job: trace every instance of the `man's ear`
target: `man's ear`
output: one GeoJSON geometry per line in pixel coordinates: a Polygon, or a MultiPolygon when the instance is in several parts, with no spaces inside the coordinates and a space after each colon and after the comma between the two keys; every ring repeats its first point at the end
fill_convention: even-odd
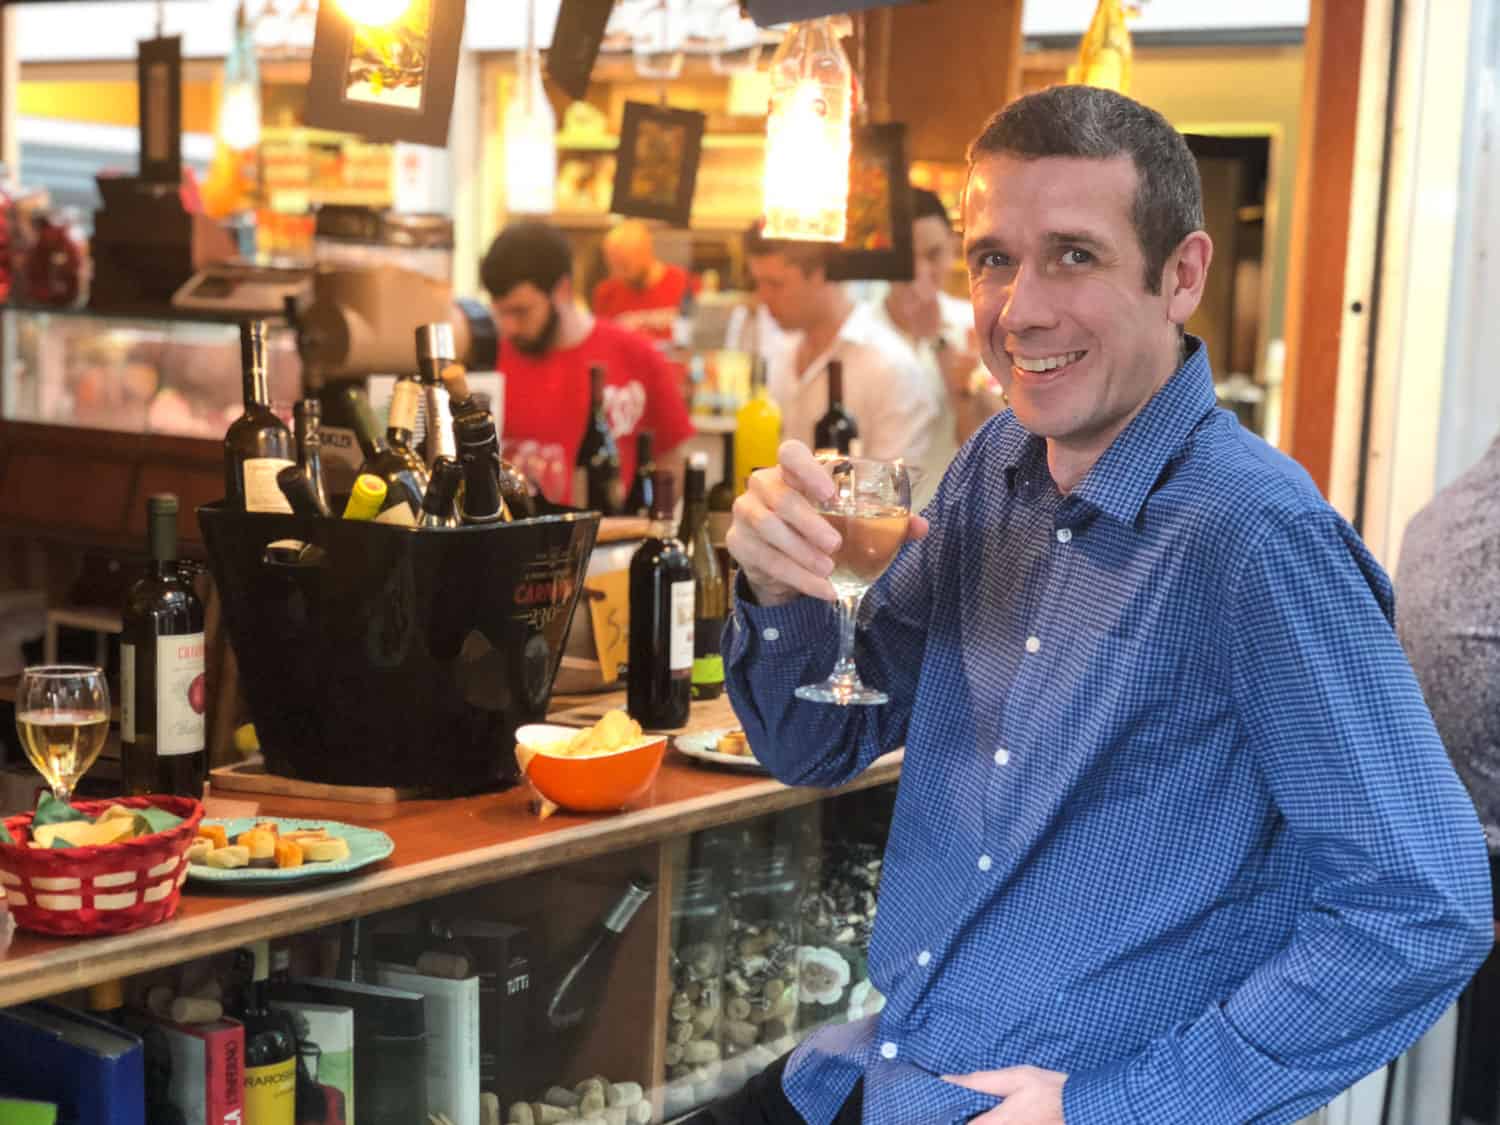
{"type": "Polygon", "coordinates": [[[565,274],[554,287],[552,294],[553,298],[565,305],[571,303],[574,297],[574,286],[572,274],[565,274]]]}
{"type": "Polygon", "coordinates": [[[1168,297],[1168,321],[1180,325],[1186,324],[1201,302],[1213,253],[1212,241],[1206,232],[1200,230],[1188,233],[1169,258],[1163,270],[1163,293],[1168,297]]]}

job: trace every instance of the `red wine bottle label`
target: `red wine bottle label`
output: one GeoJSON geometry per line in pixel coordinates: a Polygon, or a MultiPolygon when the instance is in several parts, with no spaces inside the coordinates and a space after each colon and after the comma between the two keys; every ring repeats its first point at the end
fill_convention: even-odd
{"type": "Polygon", "coordinates": [[[694,582],[690,580],[673,582],[670,589],[671,623],[669,654],[669,669],[673,678],[685,678],[690,676],[694,658],[695,627],[694,582]]]}
{"type": "Polygon", "coordinates": [[[201,752],[206,746],[206,690],[204,633],[157,637],[156,642],[157,676],[157,756],[172,756],[201,752]]]}
{"type": "Polygon", "coordinates": [[[249,458],[242,463],[246,510],[253,512],[271,512],[291,514],[292,510],[290,503],[280,489],[276,478],[281,469],[296,464],[291,460],[280,458],[249,458]]]}
{"type": "Polygon", "coordinates": [[[135,648],[133,644],[122,643],[120,647],[121,689],[121,739],[123,743],[136,743],[136,673],[135,648]]]}

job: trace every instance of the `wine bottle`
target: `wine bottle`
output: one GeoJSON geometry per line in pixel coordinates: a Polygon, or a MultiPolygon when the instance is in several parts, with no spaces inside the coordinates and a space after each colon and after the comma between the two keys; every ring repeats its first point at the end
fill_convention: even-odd
{"type": "Polygon", "coordinates": [[[752,368],[750,396],[737,412],[734,451],[734,489],[736,497],[747,489],[750,475],[755,469],[773,467],[777,463],[781,434],[781,410],[768,393],[765,359],[757,357],[752,368]]]}
{"type": "Polygon", "coordinates": [[[387,493],[386,483],[376,476],[369,474],[362,474],[357,477],[343,513],[342,519],[360,521],[374,521],[381,512],[387,493]]]}
{"type": "Polygon", "coordinates": [[[735,494],[733,479],[734,473],[736,438],[735,433],[724,434],[725,456],[721,479],[709,491],[707,497],[707,521],[709,538],[717,557],[727,590],[733,591],[732,574],[733,560],[727,546],[727,534],[732,525],[735,494]]]}
{"type": "Polygon", "coordinates": [[[602,999],[612,962],[619,949],[621,937],[633,918],[655,890],[655,884],[644,876],[633,877],[621,896],[602,917],[597,920],[565,957],[558,962],[563,967],[552,976],[544,1011],[547,1030],[556,1035],[566,1036],[585,1027],[602,999]]]}
{"type": "Polygon", "coordinates": [[[414,379],[398,379],[392,393],[384,445],[362,465],[361,473],[376,476],[386,483],[387,493],[377,522],[409,526],[416,525],[427,483],[426,467],[410,446],[421,393],[421,387],[414,379]]]}
{"type": "Polygon", "coordinates": [[[653,532],[633,554],[629,570],[629,614],[627,712],[648,729],[666,729],[684,726],[689,716],[694,646],[695,599],[693,569],[681,543],[671,535],[675,493],[671,472],[660,469],[654,481],[653,532]]]}
{"type": "Polygon", "coordinates": [[[706,491],[707,454],[697,451],[691,457],[685,472],[685,502],[678,538],[683,544],[694,576],[694,655],[691,674],[691,694],[693,699],[704,700],[715,699],[722,693],[724,676],[720,646],[727,610],[727,593],[724,575],[709,536],[706,491]]]}
{"type": "Polygon", "coordinates": [[[460,420],[473,415],[484,415],[494,424],[488,405],[477,392],[472,391],[468,383],[467,374],[463,368],[455,363],[447,366],[441,371],[440,376],[449,396],[450,410],[453,425],[455,429],[460,420]]]}
{"type": "Polygon", "coordinates": [[[278,486],[291,507],[293,514],[303,517],[318,518],[331,516],[331,512],[326,508],[314,489],[312,482],[303,469],[297,465],[291,465],[282,469],[277,475],[278,486]]]}
{"type": "Polygon", "coordinates": [[[325,495],[346,494],[351,488],[361,465],[373,454],[376,443],[381,439],[363,387],[356,383],[345,383],[327,385],[319,392],[321,411],[319,432],[321,449],[321,464],[325,495]]]}
{"type": "Polygon", "coordinates": [[[129,588],[123,610],[120,654],[121,670],[121,748],[123,781],[128,795],[167,794],[201,798],[207,774],[204,606],[177,564],[177,496],[163,493],[147,499],[149,561],[146,572],[129,588]]]}
{"type": "Polygon", "coordinates": [[[262,940],[236,952],[234,967],[239,989],[232,1014],[244,1025],[244,1125],[295,1125],[296,1037],[288,1013],[271,1009],[267,995],[269,968],[268,941],[262,940]]]}
{"type": "Polygon", "coordinates": [[[604,393],[606,370],[603,364],[595,363],[590,366],[590,408],[576,457],[572,499],[573,503],[608,516],[618,515],[622,507],[619,454],[604,408],[604,393]]]}
{"type": "Polygon", "coordinates": [[[843,377],[842,362],[836,358],[828,360],[827,373],[829,392],[829,407],[815,425],[814,448],[818,453],[832,452],[846,456],[857,456],[858,429],[854,418],[845,408],[843,402],[843,377]]]}
{"type": "Polygon", "coordinates": [[[417,360],[422,393],[423,434],[421,452],[425,465],[430,469],[440,456],[454,457],[456,452],[449,392],[442,378],[443,369],[456,363],[456,350],[452,326],[444,321],[420,326],[416,329],[417,360]]]}
{"type": "Polygon", "coordinates": [[[459,462],[462,467],[464,486],[462,505],[462,519],[465,524],[484,524],[510,521],[511,516],[500,489],[500,461],[496,434],[493,425],[471,416],[458,423],[459,462]]]}
{"type": "Polygon", "coordinates": [[[292,435],[270,407],[265,349],[266,324],[260,320],[240,324],[244,413],[229,426],[224,439],[226,503],[230,510],[258,512],[290,512],[290,507],[276,483],[276,475],[284,467],[295,462],[292,435]]]}
{"type": "Polygon", "coordinates": [[[298,465],[309,482],[320,516],[331,516],[331,507],[328,500],[322,466],[321,405],[316,398],[300,399],[294,406],[294,435],[298,465]]]}
{"type": "Polygon", "coordinates": [[[654,434],[650,431],[639,431],[636,438],[636,463],[630,491],[624,506],[624,515],[649,518],[652,510],[653,476],[656,470],[654,459],[654,434]]]}
{"type": "Polygon", "coordinates": [[[462,467],[452,457],[442,456],[433,464],[424,500],[419,526],[426,528],[451,528],[459,525],[456,503],[459,487],[464,478],[462,467]]]}

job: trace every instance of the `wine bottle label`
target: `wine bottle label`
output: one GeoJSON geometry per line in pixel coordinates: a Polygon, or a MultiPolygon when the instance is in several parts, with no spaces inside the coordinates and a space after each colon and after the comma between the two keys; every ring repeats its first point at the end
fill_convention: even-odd
{"type": "Polygon", "coordinates": [[[276,480],[277,475],[283,468],[294,465],[293,461],[281,458],[249,458],[242,462],[246,510],[253,512],[270,512],[292,514],[291,504],[282,492],[276,480]]]}
{"type": "Polygon", "coordinates": [[[157,733],[156,740],[158,756],[173,756],[201,752],[206,746],[206,694],[204,633],[157,637],[156,644],[157,733]]]}
{"type": "Polygon", "coordinates": [[[374,522],[400,526],[417,526],[418,521],[416,513],[408,501],[400,500],[381,511],[375,518],[374,522]]]}
{"type": "Polygon", "coordinates": [[[694,657],[695,625],[694,598],[694,581],[685,580],[672,583],[670,591],[671,623],[669,654],[669,668],[673,678],[690,676],[694,657]]]}
{"type": "Polygon", "coordinates": [[[122,642],[120,649],[121,687],[121,743],[136,743],[136,702],[135,645],[122,642]]]}
{"type": "Polygon", "coordinates": [[[255,1067],[244,1067],[244,1081],[243,1120],[246,1125],[294,1125],[296,1104],[296,1059],[290,1058],[281,1062],[255,1067]]]}

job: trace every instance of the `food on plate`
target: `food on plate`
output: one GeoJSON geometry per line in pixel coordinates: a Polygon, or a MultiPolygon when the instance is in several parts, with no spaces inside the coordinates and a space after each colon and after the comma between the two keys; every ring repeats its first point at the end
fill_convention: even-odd
{"type": "Polygon", "coordinates": [[[229,844],[225,829],[219,825],[200,825],[198,837],[187,853],[189,863],[224,869],[246,867],[284,869],[300,868],[305,864],[333,862],[349,858],[351,854],[347,840],[330,834],[326,827],[314,826],[283,830],[273,821],[261,821],[237,835],[233,844],[229,844]]]}
{"type": "Polygon", "coordinates": [[[726,732],[717,739],[716,750],[721,753],[737,756],[751,756],[746,735],[741,728],[735,728],[726,732]]]}

